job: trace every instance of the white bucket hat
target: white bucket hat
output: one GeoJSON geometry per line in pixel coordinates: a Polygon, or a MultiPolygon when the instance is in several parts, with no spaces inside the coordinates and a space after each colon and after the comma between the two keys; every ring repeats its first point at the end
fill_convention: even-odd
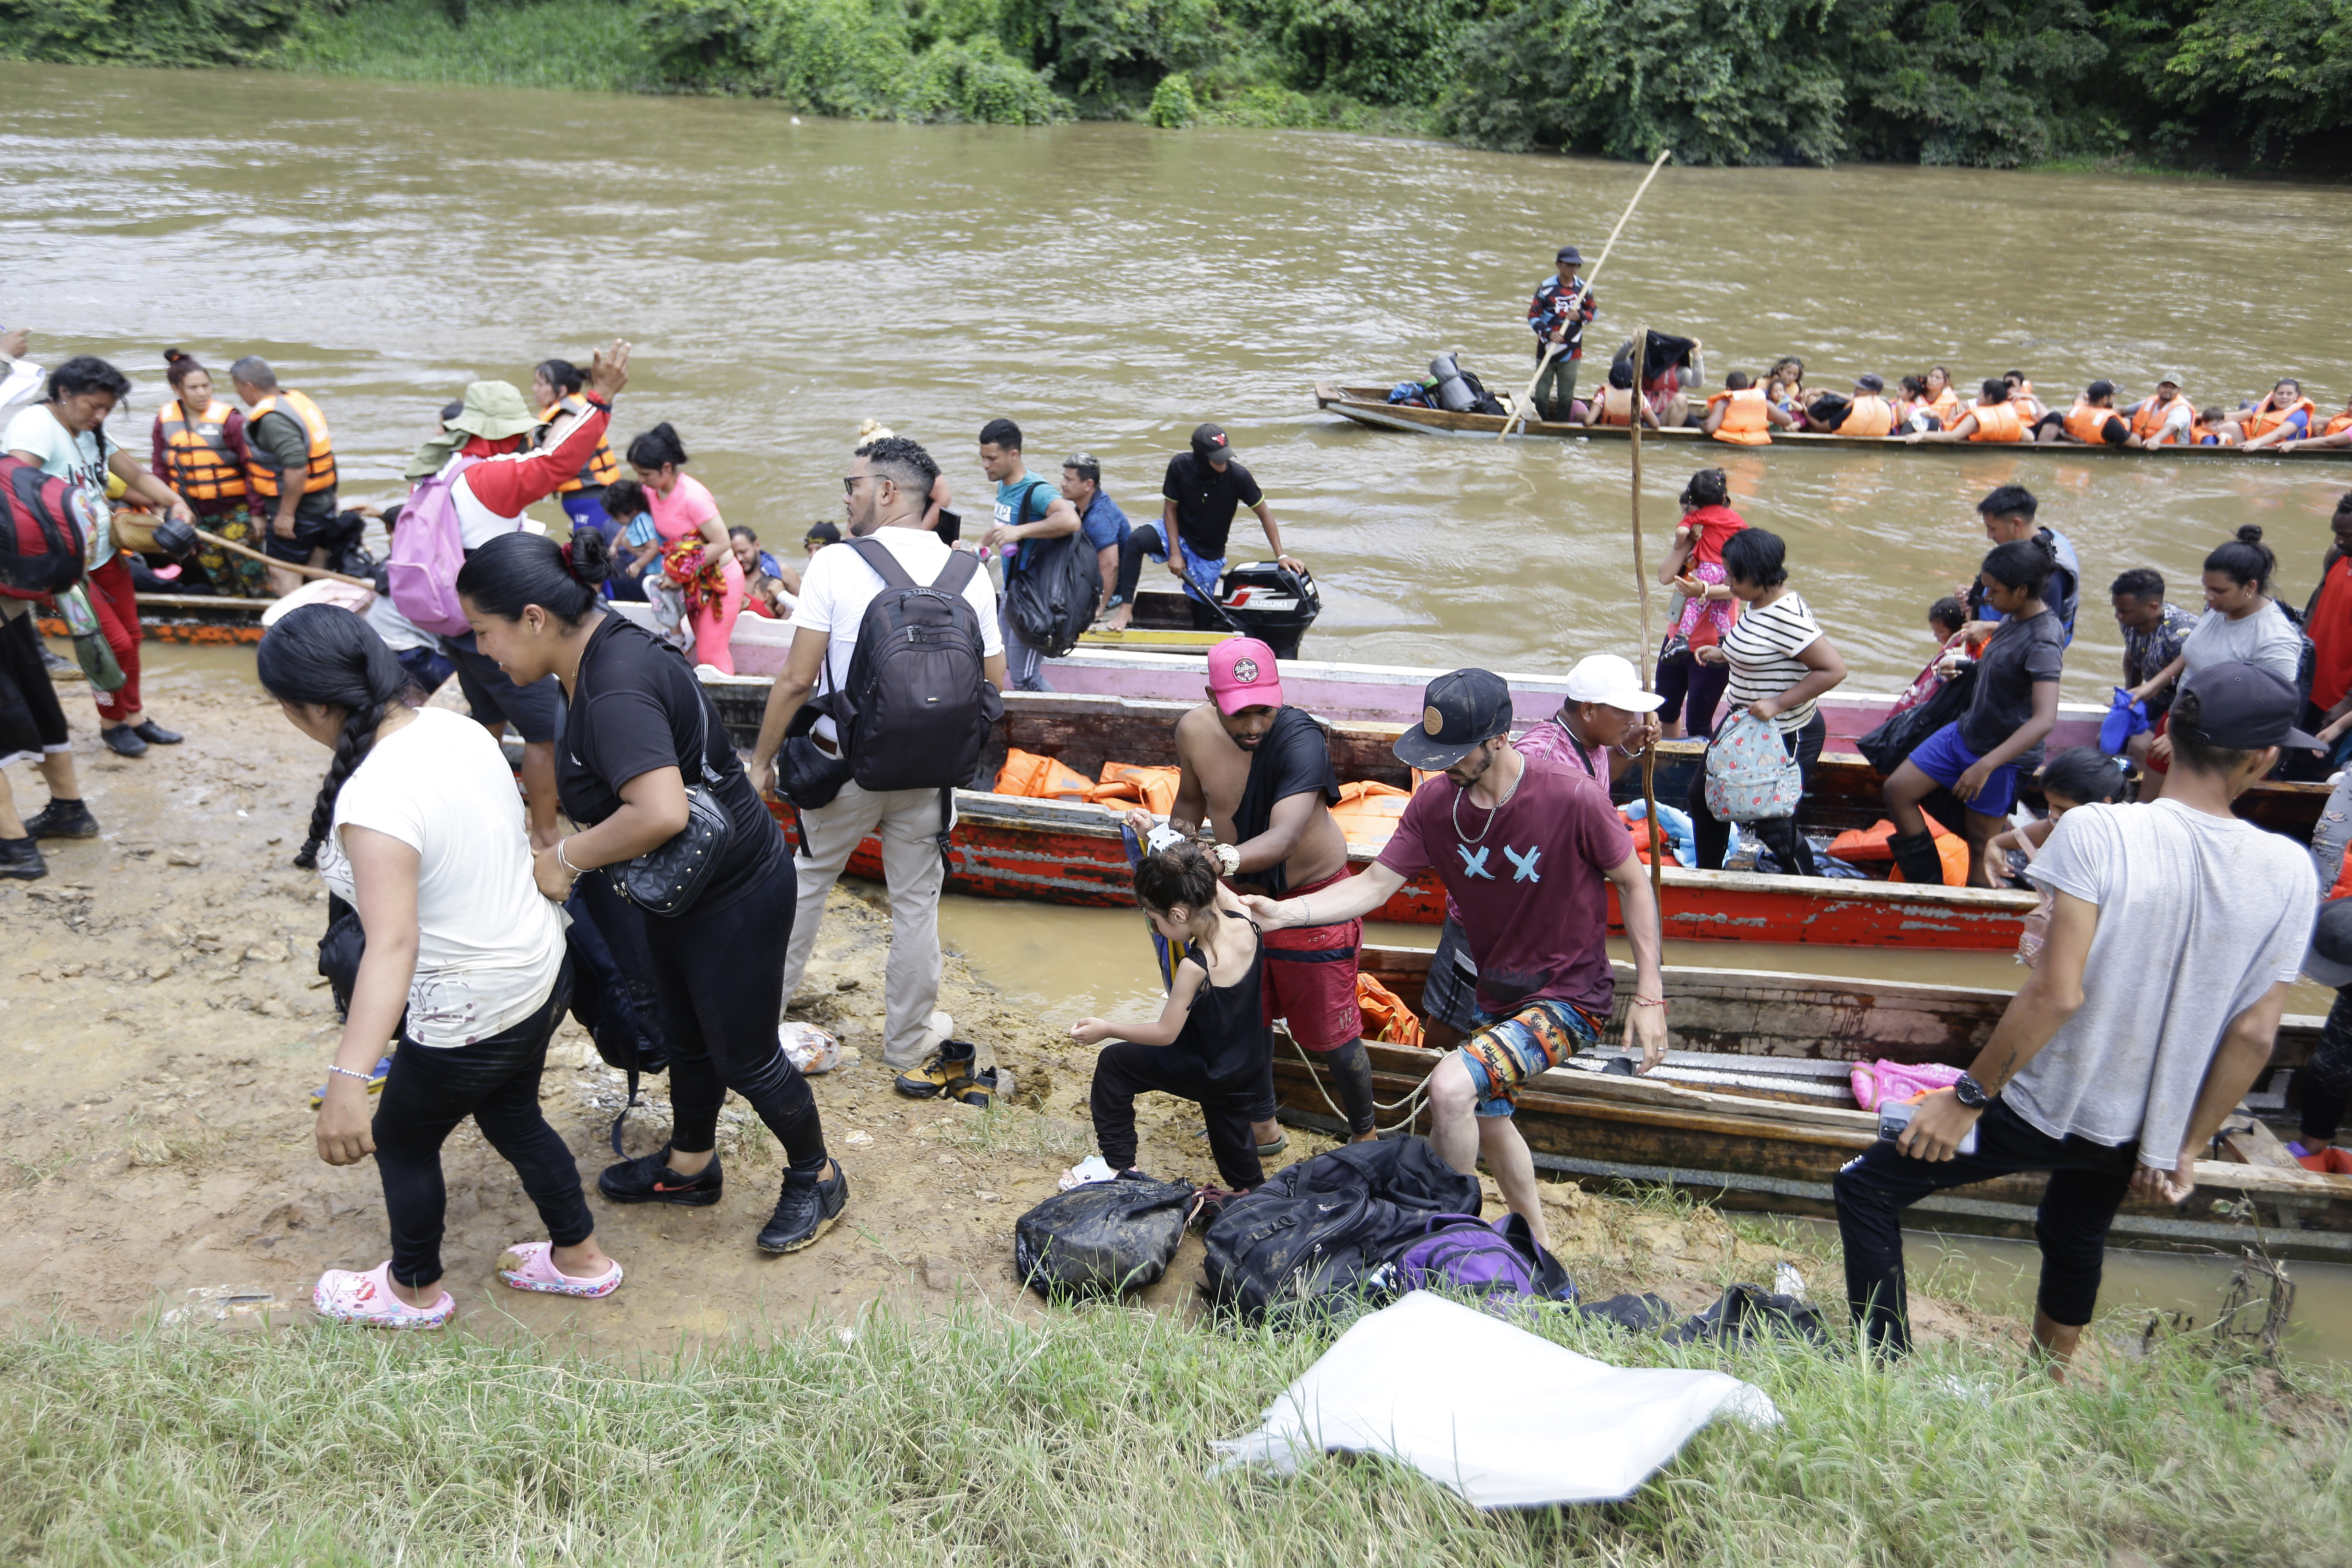
{"type": "Polygon", "coordinates": [[[1571,701],[1601,704],[1630,712],[1642,713],[1657,710],[1664,700],[1661,695],[1644,689],[1631,661],[1615,655],[1593,655],[1580,660],[1569,673],[1565,685],[1566,697],[1571,701]]]}

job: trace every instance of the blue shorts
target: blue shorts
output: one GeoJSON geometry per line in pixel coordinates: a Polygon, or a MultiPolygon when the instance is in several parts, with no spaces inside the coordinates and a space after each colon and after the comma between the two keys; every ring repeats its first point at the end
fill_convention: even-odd
{"type": "MultiPolygon", "coordinates": [[[[1963,742],[1957,721],[1934,732],[1913,752],[1907,761],[1932,780],[1948,788],[1981,758],[1963,742]]],[[[1992,771],[1976,799],[1963,803],[1968,810],[1987,816],[2006,817],[2016,803],[2019,784],[2019,766],[2013,762],[1992,771]]]]}
{"type": "Polygon", "coordinates": [[[1528,1079],[1562,1063],[1578,1050],[1598,1045],[1596,1026],[1578,1007],[1559,1000],[1540,1000],[1526,1004],[1507,1017],[1479,1014],[1477,1031],[1456,1050],[1467,1068],[1477,1102],[1475,1114],[1485,1119],[1512,1115],[1516,1089],[1528,1079]]]}

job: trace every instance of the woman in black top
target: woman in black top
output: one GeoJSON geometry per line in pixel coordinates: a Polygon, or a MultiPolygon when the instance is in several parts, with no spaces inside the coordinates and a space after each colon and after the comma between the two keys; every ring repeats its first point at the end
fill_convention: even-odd
{"type": "Polygon", "coordinates": [[[817,1110],[804,1079],[778,1046],[783,967],[798,888],[784,837],[761,802],[688,664],[649,632],[604,609],[597,591],[610,570],[610,546],[597,531],[582,530],[566,547],[528,532],[499,535],[470,554],[456,584],[479,647],[520,685],[555,674],[570,700],[556,782],[563,812],[582,827],[535,858],[541,892],[561,901],[578,875],[620,864],[665,844],[688,824],[686,758],[719,774],[715,792],[734,829],[725,859],[690,906],[675,916],[647,915],[644,923],[672,1078],[673,1134],[664,1150],[604,1169],[597,1185],[610,1200],[707,1206],[720,1200],[722,1173],[715,1148],[716,1116],[730,1089],[750,1104],[784,1147],[788,1166],[777,1208],[757,1240],[763,1252],[788,1253],[810,1245],[835,1221],[845,1205],[846,1179],[826,1153],[817,1110]]]}
{"type": "Polygon", "coordinates": [[[2003,543],[1986,555],[1979,573],[1987,601],[2002,617],[1977,658],[1970,704],[1961,718],[1929,735],[1886,781],[1883,795],[1896,830],[1890,846],[1896,865],[1908,881],[1941,884],[1941,864],[1920,804],[1938,786],[1948,787],[1966,806],[1962,826],[1969,847],[1969,885],[1990,886],[1984,866],[1984,847],[2003,827],[2016,800],[2021,776],[2029,776],[2042,763],[2043,742],[2054,726],[2066,632],[2041,597],[2056,567],[2056,554],[2045,536],[2003,543]]]}
{"type": "Polygon", "coordinates": [[[1112,1040],[1098,1054],[1091,1092],[1092,1115],[1104,1160],[1118,1173],[1134,1169],[1138,1146],[1133,1107],[1137,1094],[1155,1089],[1200,1102],[1221,1176],[1231,1189],[1250,1190],[1265,1180],[1251,1123],[1270,1068],[1271,1038],[1261,998],[1263,944],[1243,905],[1220,881],[1215,864],[1198,845],[1187,841],[1146,855],[1135,868],[1135,892],[1159,936],[1186,949],[1160,1017],[1148,1023],[1084,1018],[1072,1027],[1072,1037],[1087,1046],[1112,1040]]]}

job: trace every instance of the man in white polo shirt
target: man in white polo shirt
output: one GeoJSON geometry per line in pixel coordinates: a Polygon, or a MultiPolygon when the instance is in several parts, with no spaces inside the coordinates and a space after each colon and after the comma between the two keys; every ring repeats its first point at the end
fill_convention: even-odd
{"type": "MultiPolygon", "coordinates": [[[[867,792],[848,779],[829,805],[800,812],[807,851],[798,861],[799,893],[782,985],[788,1009],[812,954],[828,893],[858,843],[870,832],[879,836],[891,910],[891,942],[886,974],[885,1062],[946,1090],[959,1073],[928,1029],[942,973],[937,910],[945,878],[940,789],[867,792]]],[[[856,550],[844,546],[816,551],[805,568],[786,666],[775,679],[751,763],[751,782],[765,794],[773,792],[776,758],[793,717],[824,680],[827,692],[845,689],[863,619],[886,584],[856,550]]],[[[924,448],[907,437],[888,437],[858,447],[845,479],[847,535],[879,542],[917,584],[936,584],[954,553],[924,522],[928,499],[940,470],[924,448]]],[[[1002,691],[1007,676],[992,581],[981,570],[973,573],[961,592],[980,621],[985,679],[1002,691]]],[[[838,756],[839,740],[832,719],[824,716],[810,731],[819,750],[838,756]]]]}

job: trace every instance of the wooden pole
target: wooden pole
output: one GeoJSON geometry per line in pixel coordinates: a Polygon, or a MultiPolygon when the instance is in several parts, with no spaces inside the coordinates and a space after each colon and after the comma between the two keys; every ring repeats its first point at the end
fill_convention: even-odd
{"type": "MultiPolygon", "coordinates": [[[[1631,460],[1631,510],[1633,559],[1640,605],[1641,645],[1634,664],[1637,676],[1645,663],[1653,658],[1649,584],[1645,564],[1641,518],[1642,468],[1640,433],[1646,406],[1644,392],[1647,325],[1642,324],[1635,329],[1633,363],[1633,374],[1629,436],[1631,460]]],[[[1643,796],[1645,806],[1645,824],[1650,840],[1650,863],[1654,899],[1659,903],[1662,923],[1663,836],[1659,828],[1654,791],[1655,744],[1644,751],[1643,761],[1643,796]]]]}
{"type": "Polygon", "coordinates": [[[262,563],[273,568],[281,569],[313,578],[327,580],[373,590],[376,584],[367,580],[306,564],[281,561],[198,527],[194,530],[197,537],[221,548],[262,563]]]}
{"type": "MultiPolygon", "coordinates": [[[[1669,147],[1659,153],[1605,244],[1601,256],[1582,279],[1587,292],[1605,264],[1616,240],[1651,183],[1672,153],[1669,147]]],[[[1559,352],[1561,345],[1554,343],[1540,359],[1536,372],[1497,437],[1498,442],[1510,435],[1522,417],[1521,409],[1531,405],[1531,400],[1546,369],[1559,352]]]]}

